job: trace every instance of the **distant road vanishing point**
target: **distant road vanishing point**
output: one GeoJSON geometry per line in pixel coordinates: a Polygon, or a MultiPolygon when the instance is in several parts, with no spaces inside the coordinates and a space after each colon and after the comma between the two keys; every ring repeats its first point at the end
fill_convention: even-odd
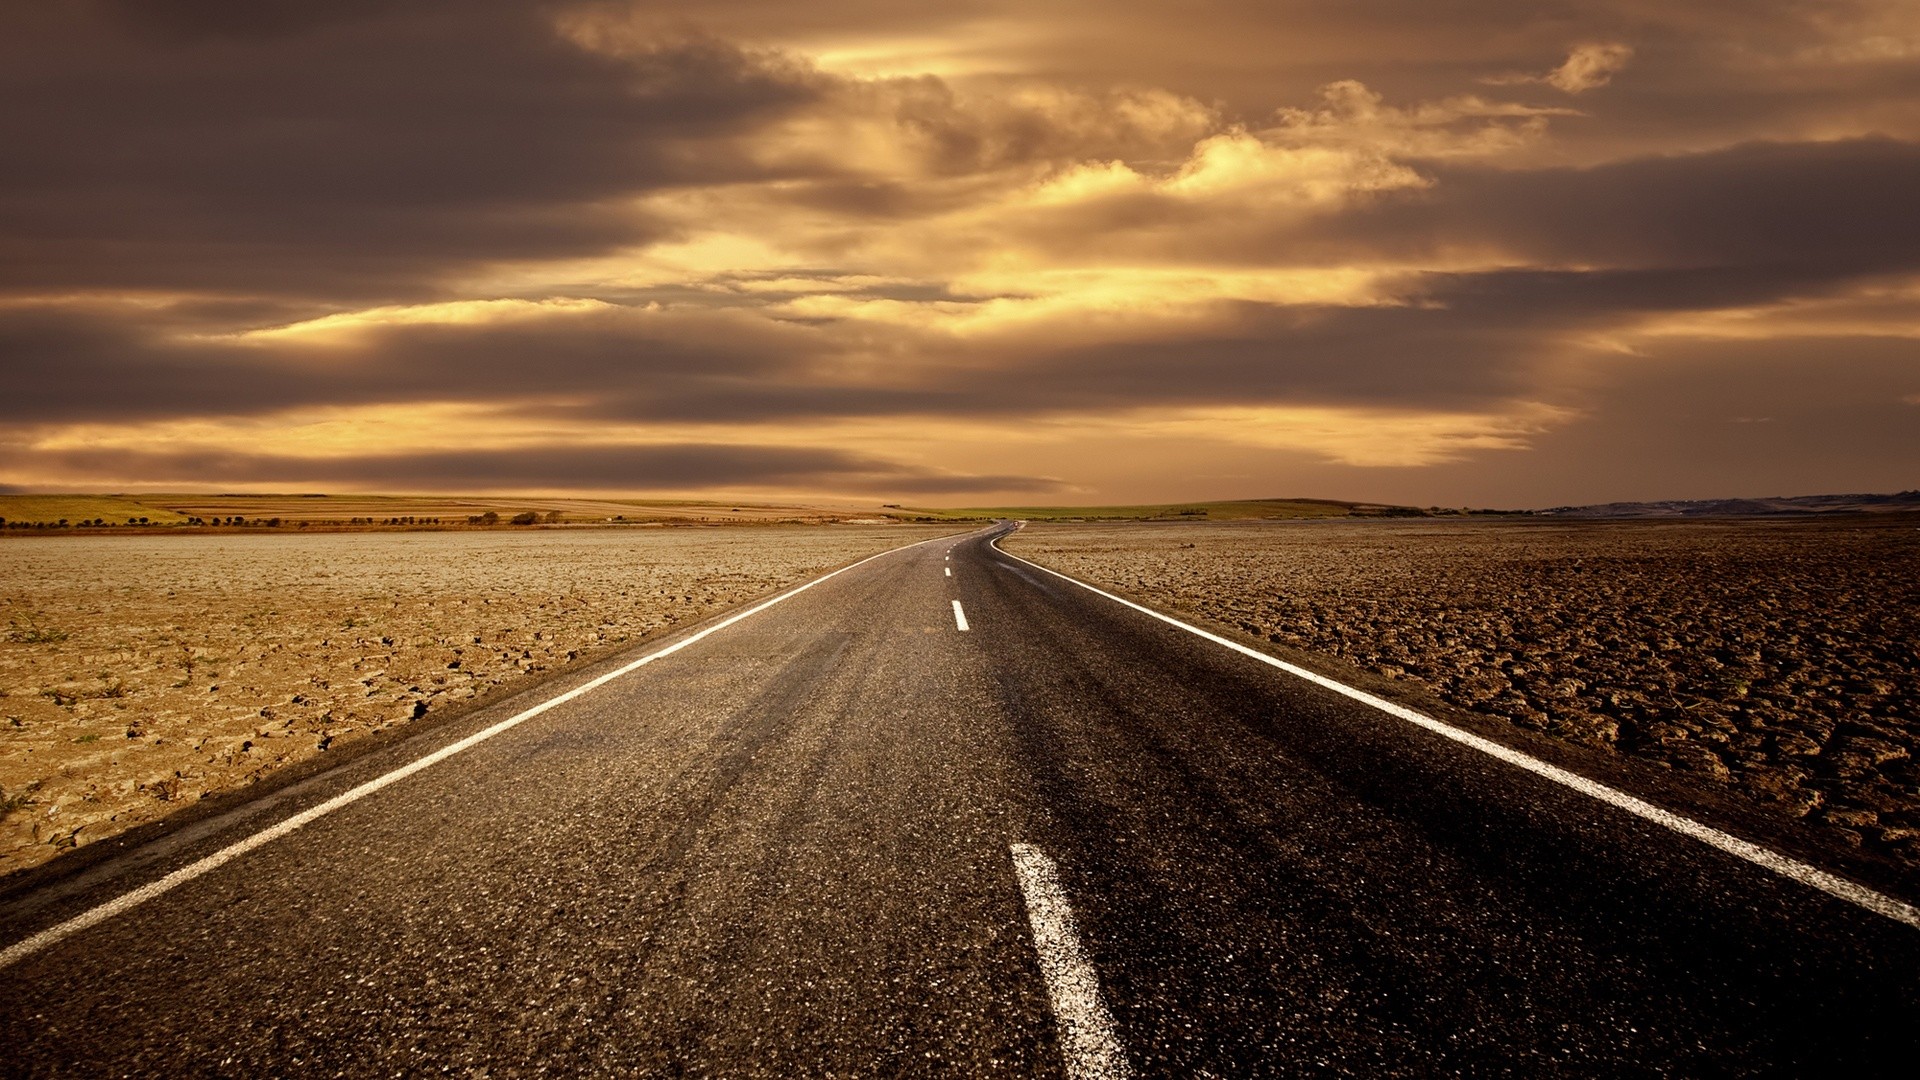
{"type": "Polygon", "coordinates": [[[1007,525],[894,550],[497,704],[0,902],[0,1075],[367,1075],[1028,1076],[1885,1074],[1886,1063],[1920,1061],[1920,916],[1906,903],[1264,659],[1000,552],[1007,525]]]}

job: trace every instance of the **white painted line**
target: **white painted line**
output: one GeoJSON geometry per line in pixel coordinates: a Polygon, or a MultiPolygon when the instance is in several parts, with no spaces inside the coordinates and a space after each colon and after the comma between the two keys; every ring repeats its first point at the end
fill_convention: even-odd
{"type": "Polygon", "coordinates": [[[814,579],[689,636],[525,710],[476,733],[357,786],[173,872],[0,950],[0,969],[4,969],[72,935],[132,909],[322,817],[483,742],[553,708],[581,696],[650,663],[677,652],[713,634],[874,559],[946,538],[940,537],[888,550],[814,579]]]}
{"type": "Polygon", "coordinates": [[[1101,997],[1097,976],[1084,951],[1054,862],[1043,852],[1030,844],[1016,843],[1010,846],[1016,874],[1025,902],[1041,970],[1058,1027],[1066,1074],[1073,1080],[1118,1080],[1134,1075],[1115,1031],[1115,1024],[1101,997]]]}
{"type": "Polygon", "coordinates": [[[968,631],[970,628],[959,599],[954,599],[952,603],[953,614],[959,631],[968,631]]]}
{"type": "Polygon", "coordinates": [[[1742,839],[1530,755],[1248,647],[997,548],[998,538],[990,542],[1002,554],[1149,616],[1406,721],[1780,875],[1906,925],[1920,929],[1920,908],[1770,849],[1742,839]]]}
{"type": "Polygon", "coordinates": [[[944,568],[946,578],[947,577],[951,577],[951,568],[949,567],[944,568]]]}

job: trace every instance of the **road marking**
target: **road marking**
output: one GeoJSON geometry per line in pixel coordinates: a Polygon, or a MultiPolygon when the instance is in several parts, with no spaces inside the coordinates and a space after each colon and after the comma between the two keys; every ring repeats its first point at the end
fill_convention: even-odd
{"type": "Polygon", "coordinates": [[[945,576],[951,577],[951,567],[947,567],[943,568],[945,572],[945,576]]]}
{"type": "Polygon", "coordinates": [[[1100,992],[1097,975],[1084,951],[1055,864],[1045,853],[1030,844],[1016,843],[1010,846],[1016,874],[1026,906],[1040,966],[1057,1023],[1066,1072],[1074,1080],[1119,1080],[1133,1075],[1100,992]]]}
{"type": "Polygon", "coordinates": [[[968,631],[970,628],[960,601],[956,598],[952,603],[953,614],[957,625],[957,629],[961,631],[968,631]]]}
{"type": "Polygon", "coordinates": [[[479,744],[557,706],[561,705],[829,580],[883,556],[938,541],[944,536],[884,551],[814,579],[623,666],[602,675],[436,751],[357,786],[177,870],[0,950],[0,969],[4,969],[71,936],[158,897],[303,826],[479,744]]]}
{"type": "Polygon", "coordinates": [[[1651,803],[1594,780],[1543,761],[1535,757],[1220,636],[1000,549],[997,537],[990,543],[1004,555],[1147,615],[1571,789],[1772,872],[1911,927],[1920,928],[1920,908],[1651,803]]]}

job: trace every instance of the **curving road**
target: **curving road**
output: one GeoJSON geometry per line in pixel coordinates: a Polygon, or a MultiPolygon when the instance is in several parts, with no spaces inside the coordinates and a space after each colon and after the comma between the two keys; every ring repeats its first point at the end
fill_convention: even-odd
{"type": "Polygon", "coordinates": [[[349,1075],[1392,1075],[1877,1074],[1920,1049],[1920,930],[1906,921],[1775,872],[1012,559],[990,544],[1003,527],[880,555],[761,608],[570,675],[79,873],[0,900],[0,1073],[10,1076],[349,1075]]]}

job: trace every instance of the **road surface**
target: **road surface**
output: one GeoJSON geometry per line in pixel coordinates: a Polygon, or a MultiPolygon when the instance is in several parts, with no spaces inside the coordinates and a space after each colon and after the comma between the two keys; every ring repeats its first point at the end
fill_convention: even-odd
{"type": "Polygon", "coordinates": [[[1920,928],[1764,868],[1021,563],[990,545],[999,528],[880,555],[744,617],[709,624],[536,688],[205,823],[0,904],[0,1072],[9,1075],[314,1075],[1121,1076],[1879,1073],[1920,1049],[1920,928]]]}

